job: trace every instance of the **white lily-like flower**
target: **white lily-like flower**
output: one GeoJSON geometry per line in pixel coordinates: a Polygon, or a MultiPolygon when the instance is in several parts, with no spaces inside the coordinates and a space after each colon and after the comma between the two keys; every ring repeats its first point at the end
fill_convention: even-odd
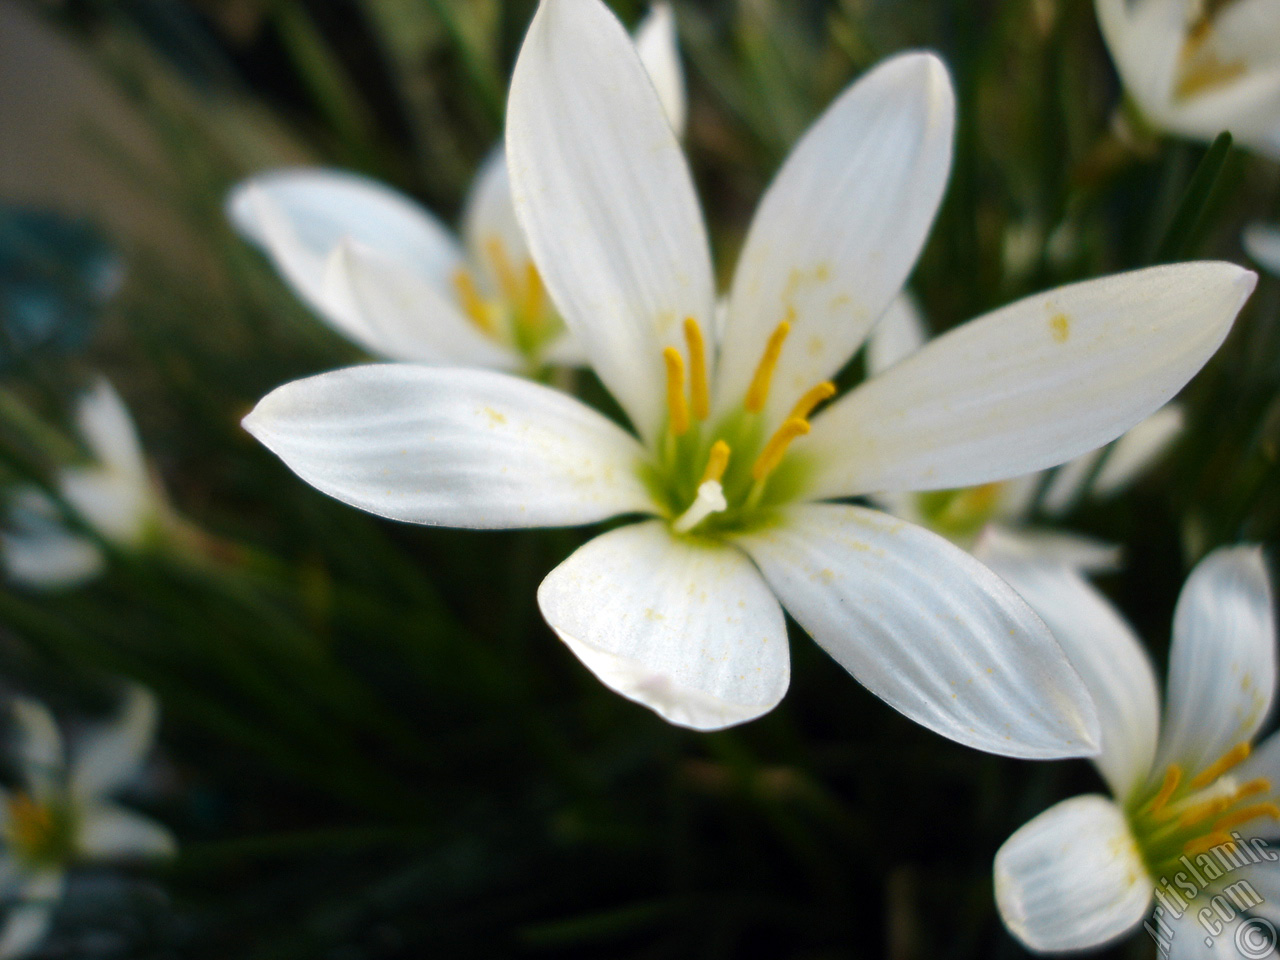
{"type": "MultiPolygon", "coordinates": [[[[1104,499],[1123,491],[1170,449],[1184,429],[1184,413],[1176,404],[1168,404],[1121,436],[1110,450],[1095,449],[1060,466],[1049,480],[1043,472],[959,489],[874,494],[869,498],[880,508],[944,535],[985,562],[998,554],[1017,559],[1058,562],[1075,569],[1098,572],[1114,568],[1119,560],[1119,548],[1077,534],[1028,524],[1029,518],[1042,487],[1041,508],[1048,517],[1060,517],[1085,498],[1104,499]]],[[[926,325],[912,295],[904,292],[877,323],[866,345],[867,376],[876,376],[920,350],[930,338],[926,325]]]]}
{"type": "Polygon", "coordinates": [[[66,871],[79,863],[172,856],[177,847],[168,829],[109,800],[138,777],[154,742],[159,712],[153,695],[136,685],[128,691],[118,720],[91,731],[73,744],[68,759],[55,721],[43,703],[23,698],[14,702],[22,785],[11,791],[0,791],[0,833],[4,837],[0,858],[0,960],[23,956],[35,948],[47,933],[64,887],[66,871]]]}
{"type": "Polygon", "coordinates": [[[1016,476],[1072,457],[1108,441],[1167,401],[1216,349],[1257,278],[1238,267],[1214,262],[1168,266],[1068,287],[1014,304],[951,333],[812,416],[836,391],[830,382],[901,289],[929,230],[949,174],[955,103],[947,72],[936,56],[915,52],[886,61],[844,92],[799,143],[765,196],[748,235],[719,330],[708,245],[689,170],[624,29],[599,0],[542,0],[520,54],[509,99],[507,146],[517,212],[551,296],[640,439],[572,397],[503,373],[398,364],[355,367],[287,384],[261,400],[244,425],[307,482],[349,504],[395,520],[476,528],[581,525],[635,513],[651,519],[611,530],[582,547],[545,578],[537,594],[544,618],[578,658],[608,686],[681,726],[712,730],[759,717],[780,702],[790,679],[783,606],[843,667],[897,710],[945,736],[987,751],[1040,758],[1089,752],[1094,722],[1087,695],[1043,625],[1002,581],[946,539],[878,511],[824,501],[882,490],[948,488],[1016,476]]]}
{"type": "MultiPolygon", "coordinates": [[[[93,465],[62,468],[55,478],[57,491],[76,513],[103,538],[125,549],[139,549],[173,522],[168,506],[149,470],[132,421],[120,397],[106,380],[101,378],[79,400],[76,412],[77,430],[94,459],[93,465]]],[[[10,580],[32,587],[55,588],[71,586],[98,575],[104,566],[104,556],[96,543],[63,523],[59,507],[36,487],[23,486],[10,493],[7,531],[0,535],[0,559],[10,580]]]]}
{"type": "Polygon", "coordinates": [[[1269,224],[1255,223],[1249,225],[1243,232],[1242,240],[1245,250],[1250,257],[1274,275],[1280,277],[1280,228],[1269,224]]]}
{"type": "MultiPolygon", "coordinates": [[[[1149,930],[1164,946],[1160,955],[1183,959],[1236,957],[1231,936],[1204,929],[1202,912],[1225,886],[1243,880],[1265,892],[1259,911],[1280,922],[1280,856],[1253,841],[1280,835],[1280,738],[1272,736],[1251,756],[1251,742],[1271,709],[1276,681],[1276,636],[1269,576],[1260,549],[1242,547],[1214,551],[1193,570],[1176,605],[1163,721],[1154,669],[1136,636],[1110,604],[1082,576],[1057,568],[997,563],[996,567],[1049,624],[1091,692],[1102,724],[1101,752],[1093,760],[1113,795],[1081,795],[1055,805],[1014,832],[995,857],[995,897],[1007,927],[1023,942],[1037,951],[1081,950],[1119,938],[1143,921],[1154,899],[1160,904],[1149,930]]],[[[1266,950],[1245,956],[1271,956],[1266,950]]]]}
{"type": "Polygon", "coordinates": [[[1095,0],[1101,30],[1124,85],[1146,122],[1160,129],[1191,139],[1210,140],[1227,129],[1239,143],[1280,158],[1280,2],[1269,0],[1095,0]]]}
{"type": "MultiPolygon", "coordinates": [[[[353,173],[321,169],[284,169],[261,174],[238,185],[228,197],[228,215],[241,234],[263,250],[302,300],[339,333],[382,359],[461,366],[476,366],[533,374],[547,365],[580,365],[585,361],[546,294],[514,215],[505,152],[499,145],[480,168],[463,210],[460,241],[420,204],[386,186],[353,173]]],[[[635,33],[635,46],[677,135],[683,131],[686,113],[685,83],[678,52],[675,17],[668,3],[656,3],[635,33]]]]}

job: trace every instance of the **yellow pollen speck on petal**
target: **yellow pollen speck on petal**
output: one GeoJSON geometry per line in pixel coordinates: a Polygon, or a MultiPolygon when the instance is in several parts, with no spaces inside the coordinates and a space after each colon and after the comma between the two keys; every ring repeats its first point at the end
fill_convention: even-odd
{"type": "MultiPolygon", "coordinates": [[[[747,392],[744,405],[748,412],[757,413],[763,409],[768,398],[772,378],[785,341],[791,330],[791,323],[787,320],[782,320],[770,336],[747,392]]],[[[789,309],[788,316],[794,316],[794,311],[789,309]]]]}
{"type": "Polygon", "coordinates": [[[462,310],[466,317],[488,336],[495,336],[497,331],[487,304],[477,289],[474,279],[469,271],[460,267],[452,274],[452,281],[462,310]]]}
{"type": "Polygon", "coordinates": [[[688,408],[684,392],[684,361],[679,351],[672,347],[666,347],[663,352],[666,374],[667,398],[671,431],[676,437],[681,436],[688,431],[690,424],[688,408]]]}
{"type": "Polygon", "coordinates": [[[810,432],[810,424],[804,419],[788,418],[770,439],[753,466],[751,473],[753,480],[762,481],[775,469],[784,457],[789,446],[795,439],[810,432]]]}
{"type": "Polygon", "coordinates": [[[1213,831],[1228,831],[1247,822],[1263,817],[1280,820],[1280,807],[1273,803],[1258,803],[1230,813],[1215,822],[1213,826],[1213,831]]]}
{"type": "Polygon", "coordinates": [[[710,413],[710,400],[705,341],[697,321],[691,315],[684,320],[683,328],[689,351],[690,396],[693,415],[700,420],[706,420],[710,413]]]}
{"type": "Polygon", "coordinates": [[[1233,747],[1222,756],[1207,767],[1189,782],[1189,788],[1198,789],[1208,785],[1217,779],[1223,774],[1248,758],[1251,752],[1251,745],[1247,742],[1241,742],[1233,747]]]}
{"type": "Polygon", "coordinates": [[[834,396],[836,392],[836,385],[828,380],[816,385],[804,394],[789,414],[788,419],[807,419],[818,405],[834,396]]]}
{"type": "Polygon", "coordinates": [[[1070,333],[1070,319],[1066,314],[1058,313],[1053,316],[1049,322],[1050,329],[1053,340],[1058,343],[1064,343],[1069,339],[1070,333]]]}
{"type": "Polygon", "coordinates": [[[1149,806],[1149,813],[1154,816],[1160,813],[1179,785],[1183,776],[1181,766],[1175,763],[1168,767],[1161,787],[1155,798],[1151,802],[1149,806]]]}
{"type": "Polygon", "coordinates": [[[699,486],[709,481],[720,481],[726,471],[731,452],[729,445],[724,440],[718,440],[711,446],[707,465],[699,482],[699,486]]]}

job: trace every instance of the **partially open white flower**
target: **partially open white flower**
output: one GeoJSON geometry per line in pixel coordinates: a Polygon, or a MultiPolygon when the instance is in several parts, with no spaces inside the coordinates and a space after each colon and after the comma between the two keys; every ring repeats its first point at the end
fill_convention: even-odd
{"type": "MultiPolygon", "coordinates": [[[[62,468],[54,480],[59,494],[83,521],[103,538],[125,549],[136,549],[161,530],[169,516],[168,507],[151,476],[129,413],[109,382],[100,378],[78,403],[76,415],[78,431],[94,459],[93,465],[62,468]]],[[[71,586],[97,575],[105,564],[102,552],[92,540],[66,526],[59,507],[36,487],[20,487],[10,494],[7,531],[0,535],[0,559],[10,580],[29,586],[47,588],[71,586]]]]}
{"type": "Polygon", "coordinates": [[[66,871],[78,863],[170,856],[177,850],[174,839],[165,828],[108,800],[138,777],[154,742],[158,713],[154,697],[142,687],[132,687],[127,695],[118,721],[92,731],[72,745],[68,759],[56,723],[44,705],[31,699],[16,700],[13,711],[18,728],[18,763],[23,783],[12,790],[0,790],[0,834],[4,841],[0,857],[0,960],[22,956],[32,951],[47,934],[63,889],[66,871]]]}
{"type": "MultiPolygon", "coordinates": [[[[1182,432],[1185,420],[1181,408],[1170,403],[1122,435],[1109,450],[1095,449],[1060,466],[1049,479],[1042,472],[955,490],[876,493],[869,498],[883,509],[942,534],[985,561],[998,553],[1016,559],[1057,561],[1076,569],[1098,571],[1113,568],[1119,561],[1119,548],[1087,537],[1060,530],[1030,525],[1028,521],[1042,487],[1041,508],[1050,518],[1063,515],[1086,497],[1101,499],[1120,493],[1166,453],[1182,432]]],[[[867,342],[866,360],[868,376],[876,376],[921,349],[930,337],[912,295],[903,293],[878,322],[867,342]]]]}
{"type": "MultiPolygon", "coordinates": [[[[499,145],[479,169],[462,214],[461,244],[428,210],[402,194],[357,174],[325,169],[286,169],[260,174],[236,186],[227,201],[228,216],[243,235],[264,250],[301,299],[337,331],[376,356],[392,360],[470,366],[535,373],[547,364],[578,365],[584,360],[547,295],[515,219],[504,151],[499,145]]],[[[686,113],[684,77],[679,59],[674,15],[668,3],[656,3],[636,31],[635,46],[674,130],[682,132],[686,113]]]]}
{"type": "Polygon", "coordinates": [[[1102,32],[1126,89],[1146,121],[1163,130],[1193,139],[1210,140],[1226,129],[1239,143],[1280,158],[1280,2],[1269,0],[1095,0],[1102,32]]]}
{"type": "Polygon", "coordinates": [[[545,579],[537,595],[544,617],[565,643],[607,685],[680,725],[711,730],[759,717],[779,702],[789,683],[784,609],[864,685],[912,719],[959,742],[993,752],[1032,757],[1084,754],[1092,749],[1093,711],[1078,679],[1042,624],[1003,582],[945,538],[877,511],[823,501],[885,490],[947,488],[988,482],[1044,468],[1107,442],[1166,402],[1217,348],[1257,278],[1221,262],[1175,265],[1068,287],[1019,302],[950,333],[813,416],[836,391],[830,382],[900,290],[927,235],[948,178],[955,104],[946,68],[931,54],[891,58],[843,92],[799,143],[761,203],[743,250],[720,329],[707,240],[688,167],[622,26],[598,0],[543,0],[521,51],[510,96],[507,142],[517,212],[548,288],[596,371],[631,420],[638,438],[570,396],[501,373],[397,364],[346,369],[285,385],[263,399],[244,425],[307,482],[349,504],[398,521],[480,528],[576,525],[637,513],[652,519],[612,530],[584,545],[545,579]]]}
{"type": "Polygon", "coordinates": [[[1258,263],[1275,276],[1280,276],[1280,228],[1269,224],[1253,223],[1245,229],[1242,239],[1246,252],[1258,263]]]}
{"type": "Polygon", "coordinates": [[[1201,911],[1228,885],[1243,881],[1266,893],[1247,909],[1235,902],[1241,920],[1253,906],[1273,921],[1280,921],[1280,855],[1257,840],[1280,836],[1280,738],[1272,736],[1253,754],[1250,744],[1271,710],[1276,680],[1276,640],[1271,588],[1260,549],[1245,547],[1215,551],[1199,564],[1188,579],[1176,606],[1163,720],[1153,668],[1137,637],[1105,599],[1082,577],[1057,568],[997,563],[996,567],[1048,623],[1093,696],[1101,723],[1101,751],[1094,761],[1113,795],[1088,794],[1058,803],[1016,831],[995,855],[995,896],[1006,926],[1023,942],[1037,951],[1072,951],[1097,946],[1122,936],[1143,920],[1155,899],[1160,903],[1152,933],[1173,944],[1165,955],[1182,960],[1238,957],[1230,931],[1215,944],[1213,928],[1203,929],[1201,911]]]}

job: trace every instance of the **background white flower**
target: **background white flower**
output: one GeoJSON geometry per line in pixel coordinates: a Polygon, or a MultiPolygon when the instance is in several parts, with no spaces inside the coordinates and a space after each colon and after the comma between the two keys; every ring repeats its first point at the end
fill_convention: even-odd
{"type": "MultiPolygon", "coordinates": [[[[297,294],[336,330],[376,356],[396,360],[485,367],[533,373],[547,364],[580,364],[583,360],[546,293],[515,219],[504,151],[500,144],[478,171],[462,216],[461,243],[425,208],[402,194],[358,174],[324,169],[285,169],[260,174],[236,186],[227,200],[228,215],[241,234],[264,250],[297,294]]],[[[675,18],[668,3],[656,3],[636,31],[635,46],[673,128],[680,134],[686,121],[685,86],[678,53],[675,18]]]]}
{"type": "Polygon", "coordinates": [[[18,732],[18,761],[23,783],[13,790],[0,791],[0,832],[4,839],[0,862],[0,900],[4,910],[0,938],[0,958],[21,957],[35,948],[47,933],[63,889],[66,871],[77,863],[169,856],[176,851],[176,842],[164,827],[117,805],[108,798],[127,787],[141,771],[154,742],[159,712],[153,695],[136,685],[128,691],[118,720],[91,731],[71,746],[69,759],[54,719],[42,703],[22,698],[13,703],[18,732]]]}
{"type": "MultiPolygon", "coordinates": [[[[148,538],[159,533],[169,517],[169,508],[150,473],[129,414],[117,392],[101,377],[79,400],[76,413],[77,428],[95,461],[92,465],[66,467],[55,475],[56,489],[75,512],[103,538],[128,550],[142,546],[148,538]]],[[[6,531],[0,535],[0,558],[10,579],[32,587],[55,588],[70,586],[97,575],[105,564],[101,549],[90,539],[66,526],[58,506],[38,488],[26,486],[10,491],[6,531]]]]}
{"type": "Polygon", "coordinates": [[[1244,231],[1242,239],[1246,252],[1273,275],[1280,276],[1280,228],[1268,224],[1257,223],[1249,225],[1244,231]]]}
{"type": "MultiPolygon", "coordinates": [[[[1101,571],[1115,567],[1120,560],[1118,548],[1085,536],[1029,523],[1036,500],[1047,480],[1045,473],[1034,473],[1004,481],[951,490],[875,493],[869,499],[885,510],[938,532],[985,561],[997,553],[1016,559],[1058,561],[1080,570],[1101,571]]],[[[1122,435],[1110,449],[1098,448],[1057,467],[1042,494],[1039,508],[1050,518],[1064,515],[1086,497],[1103,499],[1122,492],[1171,448],[1183,431],[1185,417],[1179,406],[1170,403],[1122,435]]],[[[867,376],[877,375],[918,351],[931,337],[913,297],[904,292],[877,323],[866,345],[867,376]]]]}
{"type": "MultiPolygon", "coordinates": [[[[1130,627],[1087,581],[1072,572],[1029,564],[995,563],[995,567],[1047,622],[1094,697],[1102,726],[1101,752],[1094,760],[1113,796],[1084,795],[1058,803],[1022,827],[1002,846],[995,859],[995,896],[1006,925],[1022,941],[1035,950],[1060,951],[1084,949],[1118,938],[1143,920],[1155,894],[1170,904],[1169,890],[1194,901],[1177,877],[1198,870],[1207,896],[1215,894],[1214,881],[1247,880],[1265,892],[1264,915],[1280,922],[1280,863],[1256,860],[1249,838],[1280,836],[1280,738],[1272,736],[1251,756],[1250,744],[1272,707],[1276,680],[1276,641],[1272,594],[1262,552],[1256,547],[1214,551],[1193,570],[1176,605],[1163,721],[1159,717],[1159,695],[1151,662],[1130,627]],[[1221,856],[1248,855],[1242,866],[1227,868],[1221,856]]],[[[1174,960],[1236,955],[1204,948],[1205,934],[1195,920],[1203,901],[1191,904],[1182,917],[1162,916],[1172,927],[1174,960]]],[[[1229,933],[1217,947],[1232,950],[1229,933]]]]}
{"type": "Polygon", "coordinates": [[[1146,121],[1163,130],[1193,139],[1210,140],[1226,129],[1241,143],[1272,156],[1280,156],[1280,6],[1273,0],[1237,0],[1227,3],[1207,3],[1202,0],[1095,0],[1101,29],[1124,85],[1146,121]]]}
{"type": "Polygon", "coordinates": [[[542,614],[565,643],[605,684],[679,725],[712,730],[760,716],[779,702],[790,680],[783,607],[864,685],[915,721],[970,746],[1024,757],[1088,752],[1092,710],[1073,673],[1038,619],[989,571],[942,537],[872,510],[814,502],[882,490],[944,488],[996,480],[1049,466],[1105,443],[1167,401],[1216,349],[1257,278],[1236,266],[1214,263],[1173,265],[1063,288],[1016,303],[946,335],[809,420],[834,389],[829,382],[902,288],[932,222],[949,174],[955,104],[946,70],[932,54],[906,54],[884,62],[844,92],[801,140],[761,202],[738,265],[721,331],[705,232],[688,167],[622,25],[596,0],[543,0],[521,51],[510,96],[507,143],[514,196],[534,258],[567,322],[643,442],[572,398],[524,380],[489,372],[392,365],[351,368],[285,385],[262,400],[244,425],[307,482],[354,506],[400,521],[482,528],[575,525],[633,513],[659,517],[600,535],[551,572],[538,591],[542,614]]]}

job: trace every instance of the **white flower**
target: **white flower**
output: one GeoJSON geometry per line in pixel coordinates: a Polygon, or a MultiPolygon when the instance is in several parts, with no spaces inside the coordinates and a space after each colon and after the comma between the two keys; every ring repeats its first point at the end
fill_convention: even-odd
{"type": "MultiPolygon", "coordinates": [[[[985,561],[998,554],[1017,559],[1060,562],[1077,569],[1097,572],[1115,567],[1119,560],[1119,548],[1087,537],[1028,524],[1031,513],[1042,486],[1041,509],[1050,517],[1062,516],[1085,497],[1100,499],[1120,493],[1166,452],[1183,431],[1184,417],[1180,407],[1170,403],[1125,433],[1104,456],[1104,449],[1095,449],[1060,466],[1048,480],[1043,472],[959,489],[874,494],[869,498],[883,509],[942,534],[985,561]]],[[[903,293],[875,326],[867,342],[866,361],[868,376],[876,376],[919,350],[929,339],[925,323],[911,295],[903,293]]]]}
{"type": "Polygon", "coordinates": [[[1245,228],[1242,239],[1245,249],[1249,256],[1274,275],[1280,276],[1280,228],[1269,224],[1255,223],[1245,228]]]}
{"type": "MultiPolygon", "coordinates": [[[[515,219],[504,151],[499,145],[480,168],[465,205],[460,242],[431,213],[403,194],[356,174],[324,169],[287,169],[260,174],[238,185],[228,198],[227,213],[240,233],[264,250],[301,299],[336,330],[376,356],[393,360],[491,368],[534,374],[548,364],[580,365],[584,360],[546,294],[515,219]]],[[[683,131],[686,109],[684,80],[678,54],[675,19],[668,3],[656,3],[636,32],[635,45],[675,131],[683,131]]]]}
{"type": "Polygon", "coordinates": [[[1095,0],[1101,29],[1125,87],[1146,121],[1163,130],[1194,139],[1209,140],[1228,129],[1239,143],[1280,158],[1280,4],[1273,0],[1095,0]]]}
{"type": "Polygon", "coordinates": [[[1007,927],[1035,951],[1082,950],[1120,937],[1143,920],[1155,897],[1160,905],[1153,928],[1172,939],[1172,958],[1232,958],[1230,933],[1208,950],[1199,912],[1222,887],[1242,879],[1266,892],[1266,916],[1280,922],[1280,854],[1263,855],[1253,838],[1280,836],[1280,738],[1271,737],[1251,756],[1250,744],[1271,709],[1276,679],[1276,637],[1269,577],[1259,548],[1245,547],[1215,551],[1199,564],[1188,579],[1176,606],[1163,721],[1153,667],[1134,633],[1104,598],[1081,577],[1060,568],[999,564],[995,566],[1047,621],[1091,692],[1102,724],[1102,750],[1094,760],[1114,799],[1096,793],[1058,803],[1016,831],[995,856],[995,895],[1007,927]]]}
{"type": "Polygon", "coordinates": [[[1256,279],[1238,266],[1210,263],[1169,266],[1057,290],[1002,309],[936,341],[811,419],[811,412],[835,392],[829,381],[898,293],[926,237],[949,175],[955,104],[946,69],[929,53],[891,58],[844,92],[799,143],[761,203],[740,260],[720,333],[708,246],[688,167],[623,29],[599,0],[543,0],[523,46],[510,94],[507,139],[514,196],[533,255],[562,315],[641,439],[571,397],[522,379],[491,372],[395,364],[350,368],[285,385],[263,399],[244,425],[307,482],[349,504],[395,520],[476,528],[576,525],[637,513],[652,519],[611,530],[580,548],[542,582],[539,607],[555,632],[605,684],[679,725],[711,730],[759,717],[780,702],[790,678],[783,608],[865,686],[918,723],[978,749],[1021,756],[1079,755],[1091,749],[1093,714],[1078,680],[1041,623],[1004,583],[946,539],[877,511],[822,501],[875,491],[973,485],[1046,467],[1107,442],[1164,403],[1214,352],[1256,279]]]}
{"type": "Polygon", "coordinates": [[[118,721],[92,731],[72,745],[70,760],[66,758],[59,730],[44,704],[26,698],[13,703],[19,736],[19,765],[23,784],[13,791],[0,791],[0,832],[4,837],[0,859],[0,909],[5,920],[0,928],[0,960],[28,954],[45,936],[62,893],[66,870],[78,863],[169,856],[177,847],[167,829],[108,800],[136,779],[152,747],[157,723],[157,707],[153,696],[143,688],[133,686],[127,695],[118,721]]]}
{"type": "MultiPolygon", "coordinates": [[[[106,380],[100,378],[78,403],[76,415],[78,431],[94,459],[93,465],[64,468],[54,478],[58,493],[83,521],[103,538],[125,549],[137,549],[168,522],[168,507],[149,473],[132,421],[120,397],[106,380]]],[[[91,539],[65,526],[58,506],[36,487],[20,487],[10,495],[8,531],[0,535],[0,558],[10,579],[32,587],[53,588],[69,586],[98,575],[104,564],[102,552],[91,539]]]]}

